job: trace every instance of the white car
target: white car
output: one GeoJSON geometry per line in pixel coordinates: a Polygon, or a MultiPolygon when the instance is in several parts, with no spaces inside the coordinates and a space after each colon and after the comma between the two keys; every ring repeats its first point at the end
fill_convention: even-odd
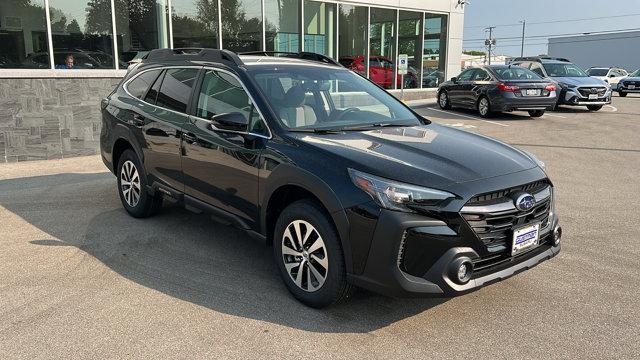
{"type": "Polygon", "coordinates": [[[617,89],[617,86],[620,80],[628,75],[627,71],[621,68],[612,67],[608,68],[598,67],[593,67],[587,70],[587,74],[592,77],[594,77],[609,83],[612,89],[617,89]]]}

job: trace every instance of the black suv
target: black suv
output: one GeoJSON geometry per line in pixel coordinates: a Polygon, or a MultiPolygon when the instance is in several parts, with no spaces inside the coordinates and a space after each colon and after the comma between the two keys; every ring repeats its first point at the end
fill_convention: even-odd
{"type": "Polygon", "coordinates": [[[543,164],[532,155],[485,137],[429,122],[376,85],[338,64],[315,62],[288,57],[240,56],[225,50],[204,50],[188,53],[167,49],[151,51],[102,103],[101,153],[104,162],[115,175],[123,207],[134,217],[147,217],[159,209],[166,198],[196,212],[205,212],[234,225],[273,245],[274,257],[287,288],[301,302],[319,308],[347,297],[353,285],[395,296],[453,296],[513,275],[559,253],[561,232],[554,209],[553,186],[544,171],[543,164]]]}

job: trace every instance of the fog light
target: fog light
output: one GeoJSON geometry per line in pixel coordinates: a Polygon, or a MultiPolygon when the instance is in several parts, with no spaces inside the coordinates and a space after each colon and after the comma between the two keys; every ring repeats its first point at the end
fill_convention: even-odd
{"type": "Polygon", "coordinates": [[[473,272],[473,264],[470,259],[465,257],[457,259],[451,264],[450,273],[450,278],[454,281],[459,284],[466,284],[471,279],[473,272]]]}
{"type": "Polygon", "coordinates": [[[560,243],[562,235],[562,229],[560,226],[556,226],[554,229],[553,234],[553,240],[554,246],[558,246],[560,243]]]}

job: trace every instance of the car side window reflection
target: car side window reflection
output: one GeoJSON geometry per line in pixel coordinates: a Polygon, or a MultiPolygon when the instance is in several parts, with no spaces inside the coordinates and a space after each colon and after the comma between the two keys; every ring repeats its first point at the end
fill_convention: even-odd
{"type": "Polygon", "coordinates": [[[461,73],[458,79],[460,81],[470,81],[472,77],[475,72],[475,69],[468,69],[461,73]]]}

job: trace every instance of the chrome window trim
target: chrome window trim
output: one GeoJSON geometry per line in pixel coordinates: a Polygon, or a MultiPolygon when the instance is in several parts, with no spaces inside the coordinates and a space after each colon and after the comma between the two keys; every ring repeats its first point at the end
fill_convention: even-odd
{"type": "Polygon", "coordinates": [[[273,139],[273,134],[262,112],[257,105],[255,99],[241,80],[237,75],[227,70],[209,66],[200,66],[186,65],[184,66],[174,65],[172,66],[164,66],[147,69],[141,71],[123,84],[123,88],[126,94],[140,102],[150,106],[181,115],[199,119],[211,123],[215,131],[233,133],[256,136],[267,139],[273,139]],[[210,120],[193,115],[191,115],[153,104],[147,102],[134,96],[128,91],[128,84],[140,76],[140,75],[149,71],[157,70],[176,69],[176,68],[180,69],[191,68],[202,70],[211,70],[223,72],[232,76],[239,82],[248,96],[258,113],[268,132],[268,136],[250,132],[243,132],[220,129],[215,127],[210,120]]]}

